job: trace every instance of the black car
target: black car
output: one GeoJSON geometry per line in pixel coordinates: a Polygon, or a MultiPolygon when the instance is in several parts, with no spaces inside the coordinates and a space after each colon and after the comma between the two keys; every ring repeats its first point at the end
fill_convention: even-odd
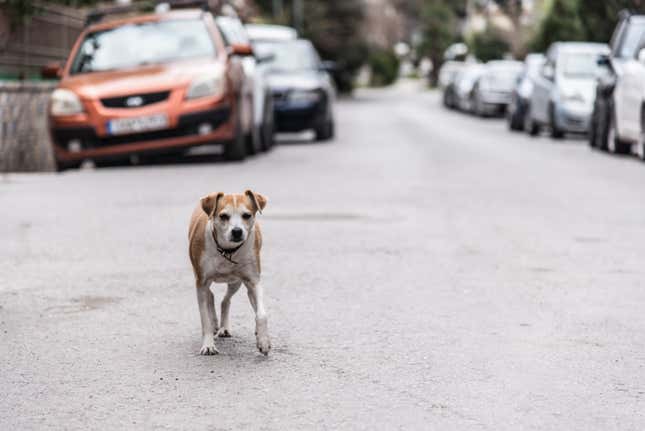
{"type": "Polygon", "coordinates": [[[273,57],[269,64],[269,71],[268,80],[273,96],[275,119],[275,128],[277,132],[298,132],[306,130],[314,130],[317,140],[330,140],[334,135],[333,103],[335,98],[335,90],[329,71],[334,64],[322,61],[310,41],[301,39],[278,41],[259,41],[253,44],[257,55],[269,55],[273,57]]]}

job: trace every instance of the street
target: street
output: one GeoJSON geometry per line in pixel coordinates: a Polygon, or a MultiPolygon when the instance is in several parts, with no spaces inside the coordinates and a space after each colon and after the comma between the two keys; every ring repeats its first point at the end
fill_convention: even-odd
{"type": "MultiPolygon", "coordinates": [[[[645,167],[633,157],[618,157],[590,150],[583,137],[558,141],[508,132],[505,121],[472,117],[443,109],[438,92],[421,90],[421,83],[406,80],[390,88],[360,91],[336,106],[337,138],[327,143],[290,140],[244,163],[208,162],[74,170],[58,174],[10,174],[0,178],[0,389],[0,430],[34,429],[404,430],[640,430],[645,428],[645,265],[645,167]],[[260,220],[264,236],[262,267],[273,349],[267,359],[256,350],[253,314],[244,290],[232,298],[232,338],[216,340],[220,355],[200,357],[201,333],[193,276],[187,252],[188,220],[200,197],[212,191],[241,192],[250,187],[270,199],[260,220]]],[[[217,304],[222,299],[224,287],[214,286],[217,304]]]]}

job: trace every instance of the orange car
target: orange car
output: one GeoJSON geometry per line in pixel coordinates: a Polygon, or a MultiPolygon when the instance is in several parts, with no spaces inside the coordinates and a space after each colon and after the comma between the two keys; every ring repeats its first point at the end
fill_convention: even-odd
{"type": "Polygon", "coordinates": [[[180,10],[116,20],[90,26],[80,35],[64,68],[50,68],[50,73],[57,73],[62,80],[50,98],[50,128],[56,159],[61,169],[79,166],[86,159],[97,160],[127,158],[140,154],[165,152],[181,153],[189,147],[213,143],[224,144],[224,154],[228,159],[239,160],[245,158],[248,137],[253,133],[253,105],[242,93],[244,71],[241,62],[235,57],[253,55],[251,47],[244,45],[226,46],[210,12],[195,10],[180,10]]]}

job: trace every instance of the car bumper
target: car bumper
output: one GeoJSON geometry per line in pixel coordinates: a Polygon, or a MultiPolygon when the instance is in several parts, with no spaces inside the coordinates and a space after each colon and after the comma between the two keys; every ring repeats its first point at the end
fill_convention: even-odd
{"type": "Polygon", "coordinates": [[[573,108],[562,105],[556,108],[554,121],[556,122],[556,126],[561,130],[573,133],[587,133],[590,126],[592,111],[588,109],[573,108]]]}
{"type": "Polygon", "coordinates": [[[75,161],[89,159],[111,158],[141,153],[161,153],[208,143],[230,141],[234,136],[234,127],[231,120],[231,108],[227,106],[218,106],[207,109],[179,114],[173,126],[165,129],[119,135],[101,135],[94,126],[86,123],[70,124],[63,122],[52,121],[50,129],[56,158],[59,162],[75,161]]]}
{"type": "Polygon", "coordinates": [[[327,117],[327,100],[323,97],[318,102],[299,103],[295,103],[287,101],[274,99],[275,128],[279,132],[297,132],[320,127],[324,122],[327,117]]]}

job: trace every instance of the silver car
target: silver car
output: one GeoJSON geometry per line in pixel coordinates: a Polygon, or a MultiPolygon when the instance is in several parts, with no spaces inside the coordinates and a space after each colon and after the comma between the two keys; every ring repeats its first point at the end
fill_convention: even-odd
{"type": "Polygon", "coordinates": [[[571,42],[558,42],[551,45],[546,55],[546,61],[535,80],[526,119],[527,131],[532,135],[537,135],[543,125],[549,127],[552,138],[561,138],[566,133],[584,133],[588,132],[595,97],[596,79],[599,68],[597,60],[602,55],[608,54],[609,50],[608,45],[597,43],[571,42]]]}
{"type": "Polygon", "coordinates": [[[468,112],[472,112],[472,91],[478,79],[483,73],[485,69],[483,65],[478,63],[470,63],[462,70],[458,74],[455,79],[454,85],[455,93],[455,99],[458,109],[468,112]]]}
{"type": "Polygon", "coordinates": [[[511,100],[512,92],[515,86],[517,80],[523,69],[523,63],[518,61],[506,60],[494,60],[486,63],[485,68],[482,74],[476,82],[472,92],[472,101],[471,105],[474,113],[479,116],[484,116],[504,113],[511,100]]]}

